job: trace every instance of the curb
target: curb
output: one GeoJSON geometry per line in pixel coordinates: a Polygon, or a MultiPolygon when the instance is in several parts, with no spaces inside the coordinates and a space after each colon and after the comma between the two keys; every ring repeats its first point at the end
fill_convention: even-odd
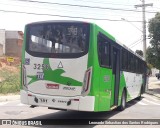
{"type": "Polygon", "coordinates": [[[144,92],[150,95],[152,95],[158,98],[160,98],[160,94],[154,94],[154,92],[148,91],[144,92]]]}
{"type": "Polygon", "coordinates": [[[19,100],[20,100],[20,95],[9,95],[7,96],[0,96],[0,102],[12,101],[19,100]]]}

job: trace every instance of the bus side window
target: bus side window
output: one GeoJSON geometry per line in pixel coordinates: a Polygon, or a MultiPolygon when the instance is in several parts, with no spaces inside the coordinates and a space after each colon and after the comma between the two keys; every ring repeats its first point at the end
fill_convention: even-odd
{"type": "Polygon", "coordinates": [[[131,55],[131,72],[135,72],[135,60],[133,55],[131,55]]]}
{"type": "Polygon", "coordinates": [[[98,49],[99,61],[100,65],[106,67],[110,67],[110,45],[106,38],[104,37],[100,34],[98,34],[98,49]]]}
{"type": "Polygon", "coordinates": [[[138,62],[138,58],[136,56],[135,61],[135,72],[138,73],[138,66],[139,68],[138,62]]]}
{"type": "Polygon", "coordinates": [[[124,49],[122,49],[122,70],[126,70],[127,72],[128,68],[128,52],[124,49]]]}

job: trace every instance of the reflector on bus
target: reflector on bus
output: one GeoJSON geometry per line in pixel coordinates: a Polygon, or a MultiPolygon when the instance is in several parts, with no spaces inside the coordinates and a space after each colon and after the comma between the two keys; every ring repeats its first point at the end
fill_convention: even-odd
{"type": "Polygon", "coordinates": [[[84,96],[85,96],[90,92],[90,88],[92,73],[92,67],[90,67],[90,68],[86,70],[84,77],[83,83],[82,90],[81,94],[84,96]]]}

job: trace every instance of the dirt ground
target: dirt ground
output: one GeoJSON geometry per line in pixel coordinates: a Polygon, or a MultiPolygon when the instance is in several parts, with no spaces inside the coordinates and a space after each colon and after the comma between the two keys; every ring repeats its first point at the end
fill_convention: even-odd
{"type": "MultiPolygon", "coordinates": [[[[3,70],[7,70],[11,73],[16,73],[20,72],[20,67],[19,69],[21,62],[20,58],[16,57],[13,57],[13,60],[15,61],[11,62],[7,61],[8,56],[7,58],[7,56],[2,56],[4,57],[0,57],[0,72],[1,74],[3,70]]],[[[0,81],[1,83],[4,79],[4,78],[0,76],[0,81]]]]}
{"type": "Polygon", "coordinates": [[[7,61],[7,58],[9,57],[5,56],[4,57],[0,57],[0,70],[7,69],[12,72],[19,72],[19,69],[16,67],[20,66],[21,61],[20,58],[16,57],[13,57],[14,61],[12,62],[7,61]]]}

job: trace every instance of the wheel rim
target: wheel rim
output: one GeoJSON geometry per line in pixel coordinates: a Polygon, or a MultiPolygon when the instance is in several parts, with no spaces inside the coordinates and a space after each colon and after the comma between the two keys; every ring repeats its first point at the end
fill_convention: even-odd
{"type": "Polygon", "coordinates": [[[123,93],[122,103],[122,107],[125,108],[125,93],[123,93]]]}

